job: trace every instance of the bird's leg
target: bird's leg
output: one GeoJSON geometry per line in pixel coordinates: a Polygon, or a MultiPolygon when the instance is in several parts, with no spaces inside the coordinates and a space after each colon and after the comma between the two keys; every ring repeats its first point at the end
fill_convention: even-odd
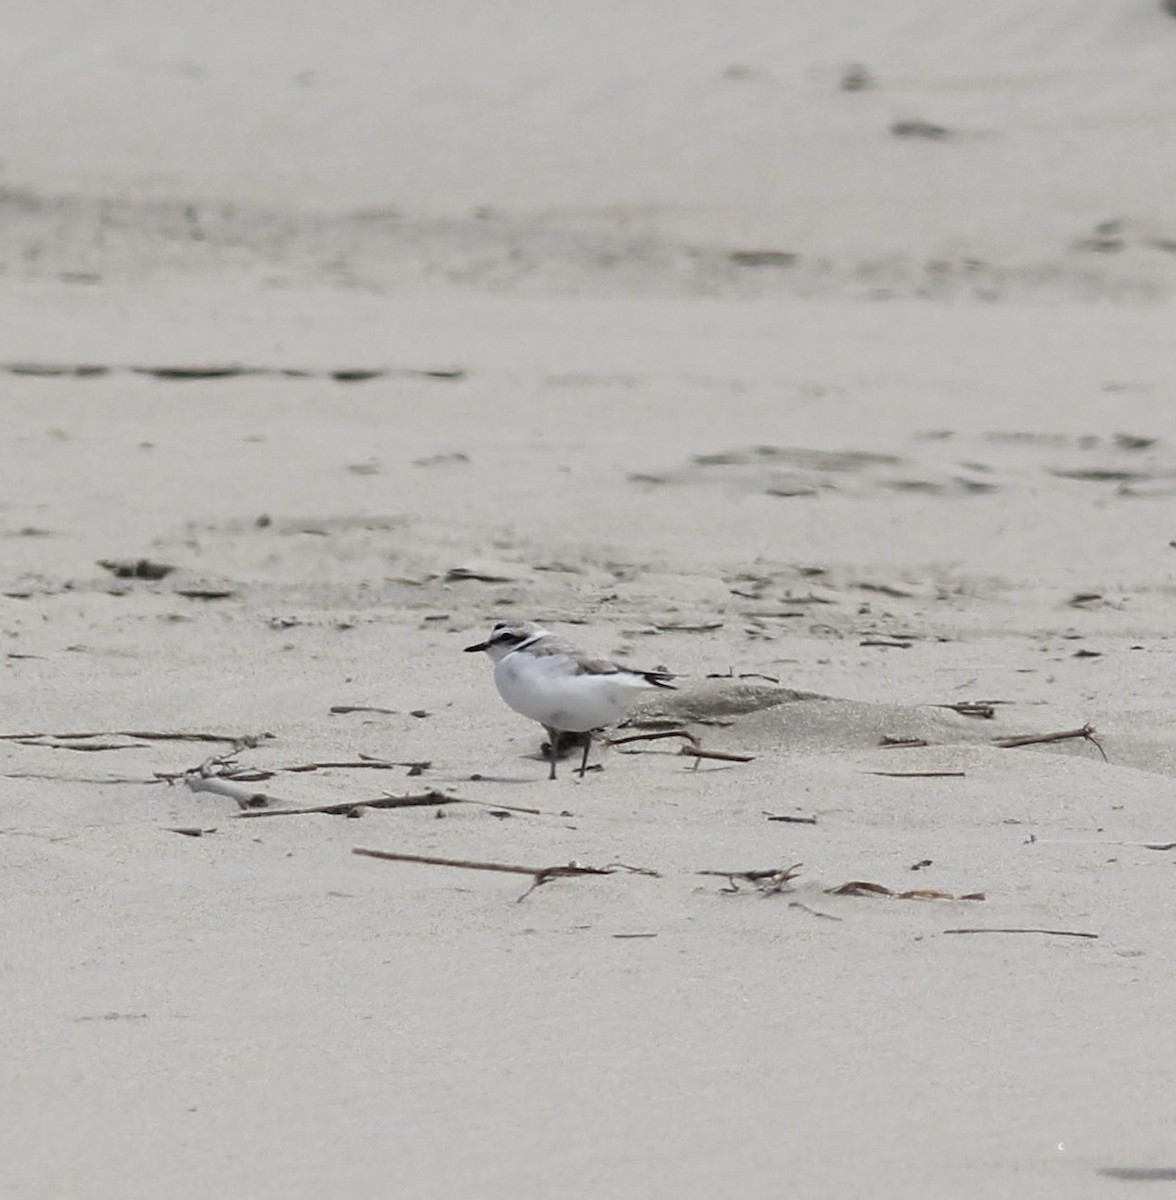
{"type": "Polygon", "coordinates": [[[585,734],[584,746],[581,764],[578,770],[579,776],[583,779],[586,772],[589,753],[592,742],[592,733],[590,731],[585,734]]]}
{"type": "Polygon", "coordinates": [[[556,771],[557,751],[558,747],[557,745],[558,735],[556,730],[551,727],[543,725],[548,741],[548,754],[550,766],[549,780],[555,780],[557,777],[556,771]]]}

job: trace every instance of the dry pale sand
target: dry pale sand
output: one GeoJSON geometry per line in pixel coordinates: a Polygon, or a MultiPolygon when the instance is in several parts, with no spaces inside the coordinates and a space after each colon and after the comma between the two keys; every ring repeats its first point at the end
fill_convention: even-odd
{"type": "Polygon", "coordinates": [[[713,1197],[1105,1197],[1176,1175],[1171,1099],[1176,812],[1173,652],[1176,545],[1176,214],[1176,21],[1145,0],[682,5],[671,22],[656,5],[431,5],[237,6],[218,15],[74,1],[5,18],[0,97],[7,113],[0,198],[0,604],[4,633],[0,848],[4,884],[1,1192],[11,1198],[713,1197]],[[500,704],[485,660],[459,651],[500,617],[539,617],[593,649],[687,675],[663,717],[685,719],[708,747],[755,757],[692,767],[664,742],[603,752],[603,771],[547,783],[535,729],[500,704]],[[474,803],[255,818],[229,798],[161,782],[250,736],[236,757],[286,807],[337,805],[433,789],[474,803]],[[530,866],[627,864],[654,871],[554,879],[520,900],[528,878],[354,857],[354,847],[530,866]],[[801,870],[778,895],[703,873],[781,869],[801,870]],[[1099,737],[1008,749],[994,740],[1089,726],[1099,737]],[[99,562],[145,559],[175,568],[162,579],[119,578],[99,562]],[[832,894],[850,880],[931,895],[832,894]],[[995,701],[987,718],[946,706],[995,701]]]}

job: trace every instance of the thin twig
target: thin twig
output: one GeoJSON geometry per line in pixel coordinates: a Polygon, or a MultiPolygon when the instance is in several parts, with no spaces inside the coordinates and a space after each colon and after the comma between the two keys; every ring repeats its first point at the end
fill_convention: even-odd
{"type": "Polygon", "coordinates": [[[700,761],[704,759],[711,760],[746,763],[754,760],[756,756],[723,751],[709,750],[696,746],[685,745],[679,748],[678,754],[695,758],[694,770],[698,767],[700,761]]]}
{"type": "Polygon", "coordinates": [[[961,928],[944,930],[944,934],[984,934],[988,933],[1007,934],[1037,934],[1066,937],[1074,937],[1088,939],[1097,939],[1100,935],[1089,932],[1027,927],[1023,928],[1015,927],[1008,928],[961,928]]]}
{"type": "Polygon", "coordinates": [[[519,897],[518,901],[525,899],[531,892],[554,879],[576,877],[586,875],[609,875],[620,869],[649,873],[645,869],[627,868],[622,864],[611,864],[604,867],[590,867],[575,863],[539,868],[484,861],[452,859],[434,856],[425,856],[355,847],[354,854],[392,861],[526,875],[532,878],[531,887],[519,897]]]}
{"type": "Polygon", "coordinates": [[[366,800],[339,802],[323,805],[281,809],[253,808],[235,814],[240,817],[262,817],[323,814],[329,815],[358,816],[361,809],[394,809],[437,806],[452,804],[467,804],[485,807],[492,810],[514,812],[530,815],[552,815],[535,808],[511,805],[447,795],[441,792],[431,791],[419,795],[397,796],[386,794],[382,797],[366,800]]]}
{"type": "Polygon", "coordinates": [[[107,776],[103,777],[66,776],[41,772],[0,772],[0,778],[45,780],[59,782],[99,784],[106,785],[153,785],[163,781],[157,776],[151,778],[107,776]]]}
{"type": "Polygon", "coordinates": [[[7,734],[0,734],[0,740],[25,741],[32,739],[50,738],[75,741],[116,736],[145,740],[174,740],[204,742],[227,743],[239,748],[254,748],[264,740],[273,738],[274,734],[240,735],[194,732],[168,732],[133,730],[108,730],[99,732],[70,732],[64,733],[42,732],[7,734]]]}
{"type": "Polygon", "coordinates": [[[347,801],[315,806],[276,809],[252,807],[237,813],[236,816],[246,818],[321,814],[355,816],[364,808],[383,809],[395,809],[413,807],[430,807],[464,802],[458,797],[448,796],[441,792],[431,791],[423,794],[403,796],[385,796],[367,800],[347,801]]]}
{"type": "Polygon", "coordinates": [[[696,771],[702,759],[735,762],[752,762],[756,756],[730,752],[704,749],[699,739],[689,731],[682,729],[674,729],[607,739],[607,745],[614,746],[637,741],[649,741],[675,737],[685,739],[687,744],[680,747],[678,754],[694,758],[694,768],[696,771]]]}
{"type": "Polygon", "coordinates": [[[1015,748],[1031,745],[1052,743],[1072,739],[1081,739],[1091,742],[1099,751],[1104,761],[1109,761],[1092,725],[1088,723],[1077,729],[1044,734],[995,739],[993,745],[1002,748],[1015,748]]]}
{"type": "Polygon", "coordinates": [[[1176,842],[1157,842],[1127,841],[1115,839],[1085,838],[1041,838],[1032,835],[1022,844],[1043,845],[1080,846],[1094,845],[1139,848],[1155,851],[1169,851],[1176,850],[1176,842]]]}
{"type": "Polygon", "coordinates": [[[1012,702],[999,700],[989,701],[962,701],[951,703],[937,703],[929,706],[953,711],[960,715],[985,719],[994,719],[996,706],[1008,704],[1012,702]]]}
{"type": "Polygon", "coordinates": [[[558,814],[531,807],[511,805],[491,801],[454,797],[453,799],[462,803],[485,807],[494,810],[500,810],[530,815],[541,815],[558,816],[558,814]]]}
{"type": "Polygon", "coordinates": [[[378,759],[371,756],[361,755],[358,760],[326,761],[273,767],[268,769],[258,768],[235,768],[223,772],[223,776],[241,781],[262,781],[283,773],[310,773],[325,769],[367,769],[388,770],[399,767],[408,768],[408,776],[418,776],[431,767],[433,762],[426,760],[415,760],[407,761],[378,759]]]}
{"type": "Polygon", "coordinates": [[[965,777],[966,773],[962,771],[912,771],[906,772],[873,770],[864,772],[871,775],[899,778],[932,778],[965,777]]]}
{"type": "Polygon", "coordinates": [[[640,741],[650,741],[676,737],[683,738],[696,748],[700,748],[701,744],[697,736],[685,729],[675,729],[655,732],[628,735],[620,737],[613,737],[605,739],[605,743],[610,747],[640,741]]]}
{"type": "Polygon", "coordinates": [[[762,815],[766,816],[769,821],[782,822],[786,823],[814,825],[818,824],[818,817],[812,816],[776,815],[765,810],[761,810],[762,815]]]}
{"type": "Polygon", "coordinates": [[[795,907],[816,917],[827,920],[841,922],[843,918],[832,914],[818,911],[799,901],[794,900],[789,902],[789,907],[795,907]]]}
{"type": "Polygon", "coordinates": [[[431,762],[422,760],[412,761],[397,761],[377,759],[362,756],[357,760],[333,761],[317,762],[274,768],[274,772],[299,773],[306,773],[324,769],[373,769],[386,770],[398,767],[410,768],[409,774],[419,774],[432,766],[431,762]]]}
{"type": "Polygon", "coordinates": [[[91,740],[75,743],[41,740],[18,740],[15,744],[24,746],[65,750],[81,752],[95,752],[116,751],[137,748],[146,748],[148,744],[143,742],[100,742],[91,740]]]}

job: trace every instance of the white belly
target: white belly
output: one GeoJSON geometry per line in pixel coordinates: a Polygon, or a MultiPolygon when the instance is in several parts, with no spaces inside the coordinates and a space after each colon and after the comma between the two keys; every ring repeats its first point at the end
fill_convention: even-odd
{"type": "Polygon", "coordinates": [[[496,664],[494,673],[495,683],[503,699],[511,708],[530,719],[557,730],[572,732],[582,732],[613,724],[626,714],[641,691],[651,687],[641,676],[622,672],[612,675],[578,674],[568,669],[567,660],[554,656],[538,657],[510,653],[496,664]]]}

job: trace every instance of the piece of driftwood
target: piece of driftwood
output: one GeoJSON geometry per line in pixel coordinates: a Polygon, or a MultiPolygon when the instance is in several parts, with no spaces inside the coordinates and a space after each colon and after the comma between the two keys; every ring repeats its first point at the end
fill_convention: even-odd
{"type": "Polygon", "coordinates": [[[694,872],[699,875],[727,879],[728,886],[719,890],[732,894],[740,892],[740,882],[749,884],[765,895],[772,895],[781,893],[799,872],[803,864],[797,863],[788,867],[746,870],[701,870],[694,872]]]}
{"type": "Polygon", "coordinates": [[[521,901],[539,887],[555,879],[577,877],[587,875],[610,875],[620,870],[660,878],[660,873],[649,868],[634,867],[623,863],[611,863],[601,867],[591,867],[573,862],[568,864],[536,868],[488,861],[453,859],[443,857],[418,855],[356,847],[353,854],[391,861],[525,875],[532,878],[531,886],[517,899],[521,901]]]}
{"type": "Polygon", "coordinates": [[[881,896],[898,899],[951,900],[983,901],[987,898],[982,891],[958,895],[937,889],[913,889],[897,891],[876,883],[855,880],[825,890],[827,894],[860,896],[865,895],[881,896]]]}
{"type": "Polygon", "coordinates": [[[1051,743],[1074,739],[1080,739],[1092,743],[1098,750],[1104,761],[1109,761],[1092,725],[1088,723],[1080,728],[1037,735],[1029,735],[994,739],[993,745],[1003,748],[1015,748],[1032,745],[1051,743]]]}
{"type": "Polygon", "coordinates": [[[212,775],[202,775],[197,772],[186,772],[181,778],[190,791],[197,793],[204,792],[224,796],[236,801],[241,809],[253,811],[267,808],[271,804],[288,806],[289,802],[231,780],[212,775]]]}
{"type": "Polygon", "coordinates": [[[815,825],[819,822],[817,816],[805,816],[783,815],[773,814],[765,810],[761,810],[762,814],[770,821],[797,824],[815,825]]]}
{"type": "MultiPolygon", "coordinates": [[[[359,817],[366,808],[387,809],[440,806],[457,803],[471,804],[530,815],[542,815],[539,809],[454,797],[435,790],[403,796],[386,793],[381,797],[308,806],[299,806],[247,785],[273,777],[276,771],[235,771],[233,754],[210,756],[196,768],[175,775],[157,774],[157,778],[172,783],[179,779],[193,792],[204,792],[225,796],[236,801],[240,809],[238,817],[290,816],[320,814],[359,817]]],[[[327,767],[346,768],[385,768],[407,765],[424,767],[429,764],[394,763],[362,755],[358,761],[318,763],[277,769],[297,773],[327,767]]]]}

